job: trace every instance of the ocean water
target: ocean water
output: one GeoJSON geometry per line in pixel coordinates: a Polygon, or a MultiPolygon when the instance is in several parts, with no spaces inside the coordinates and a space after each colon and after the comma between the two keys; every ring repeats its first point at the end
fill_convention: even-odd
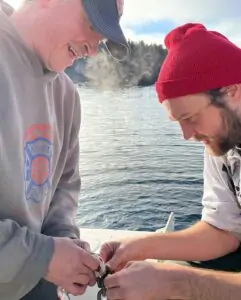
{"type": "Polygon", "coordinates": [[[82,181],[82,187],[79,199],[78,224],[83,227],[100,228],[142,230],[149,230],[153,231],[165,225],[170,212],[174,211],[176,218],[176,229],[185,228],[200,219],[201,210],[203,158],[203,146],[198,143],[183,140],[178,124],[169,120],[162,106],[158,103],[155,93],[154,87],[139,88],[111,91],[98,91],[79,87],[82,105],[82,125],[80,133],[80,170],[82,181]]]}

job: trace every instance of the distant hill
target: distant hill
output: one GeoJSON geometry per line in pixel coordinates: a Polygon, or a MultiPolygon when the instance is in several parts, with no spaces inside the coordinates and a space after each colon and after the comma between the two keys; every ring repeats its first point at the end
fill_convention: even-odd
{"type": "Polygon", "coordinates": [[[87,59],[80,59],[76,61],[72,67],[66,69],[66,73],[71,77],[74,82],[79,83],[84,83],[88,85],[103,88],[109,88],[139,86],[148,86],[154,84],[157,78],[161,66],[166,56],[167,52],[162,45],[158,45],[154,44],[148,45],[144,41],[136,42],[129,41],[131,49],[131,53],[129,57],[121,62],[116,61],[104,51],[102,51],[95,56],[87,59]]]}

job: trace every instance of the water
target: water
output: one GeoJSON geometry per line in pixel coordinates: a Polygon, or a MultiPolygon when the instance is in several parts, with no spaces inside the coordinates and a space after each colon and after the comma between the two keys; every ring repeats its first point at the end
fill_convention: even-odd
{"type": "Polygon", "coordinates": [[[80,170],[82,178],[82,188],[80,196],[78,215],[78,223],[81,227],[144,230],[156,230],[164,225],[171,211],[175,212],[177,229],[185,228],[200,219],[202,189],[203,147],[199,143],[183,141],[178,125],[168,119],[163,108],[158,102],[153,87],[126,90],[103,92],[83,88],[79,88],[82,102],[82,126],[80,134],[80,170]]]}

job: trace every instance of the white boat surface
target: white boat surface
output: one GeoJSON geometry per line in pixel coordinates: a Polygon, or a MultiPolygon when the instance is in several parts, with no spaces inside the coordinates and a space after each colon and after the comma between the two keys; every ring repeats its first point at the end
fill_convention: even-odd
{"type": "MultiPolygon", "coordinates": [[[[120,230],[110,229],[100,229],[84,228],[80,228],[81,239],[85,240],[90,243],[91,250],[96,253],[98,253],[102,244],[108,241],[115,240],[122,238],[136,236],[140,235],[154,233],[149,231],[120,230]]],[[[62,296],[62,300],[96,300],[99,289],[97,285],[92,287],[88,287],[84,295],[78,296],[71,296],[73,295],[65,296],[67,295],[62,296]]],[[[157,231],[166,232],[170,232],[175,230],[175,217],[172,211],[169,216],[168,220],[166,224],[163,228],[158,229],[157,231]]]]}

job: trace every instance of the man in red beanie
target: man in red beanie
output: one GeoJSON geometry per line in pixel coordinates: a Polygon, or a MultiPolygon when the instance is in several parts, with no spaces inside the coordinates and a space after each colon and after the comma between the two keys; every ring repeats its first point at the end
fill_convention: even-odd
{"type": "Polygon", "coordinates": [[[220,33],[207,30],[202,24],[192,24],[188,23],[171,31],[165,38],[165,44],[168,50],[168,54],[162,66],[156,85],[156,89],[159,100],[163,105],[171,120],[179,122],[185,139],[193,138],[204,143],[205,149],[203,209],[201,221],[187,229],[171,233],[154,233],[146,236],[107,243],[101,248],[101,255],[109,264],[112,270],[117,272],[107,277],[105,281],[108,300],[133,300],[200,299],[225,300],[229,299],[238,300],[241,294],[241,252],[240,248],[241,230],[241,202],[240,187],[241,165],[241,111],[241,50],[220,33]],[[143,260],[149,258],[167,260],[189,261],[189,265],[194,267],[177,264],[150,262],[128,262],[135,260],[143,260]]]}

